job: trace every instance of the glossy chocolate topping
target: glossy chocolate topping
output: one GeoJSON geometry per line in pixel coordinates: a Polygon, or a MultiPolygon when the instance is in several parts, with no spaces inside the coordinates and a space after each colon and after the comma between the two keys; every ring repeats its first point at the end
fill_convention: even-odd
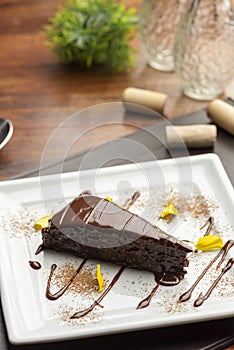
{"type": "Polygon", "coordinates": [[[64,227],[82,225],[80,226],[89,225],[99,228],[113,229],[119,231],[128,230],[126,231],[132,232],[136,235],[146,236],[159,239],[168,239],[168,242],[178,243],[188,251],[192,250],[185,244],[174,237],[168,235],[157,227],[152,225],[142,218],[132,213],[105,199],[89,195],[77,197],[68,206],[53,216],[52,223],[56,228],[61,229],[64,227]]]}

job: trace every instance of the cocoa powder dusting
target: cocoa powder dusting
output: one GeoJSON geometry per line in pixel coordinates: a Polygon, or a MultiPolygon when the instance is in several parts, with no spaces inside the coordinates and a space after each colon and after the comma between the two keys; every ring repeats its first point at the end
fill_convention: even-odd
{"type": "Polygon", "coordinates": [[[208,198],[201,194],[193,194],[190,196],[186,196],[182,194],[177,193],[173,193],[172,198],[173,203],[179,211],[180,214],[189,213],[193,218],[197,219],[201,217],[201,216],[206,217],[210,217],[211,215],[211,209],[212,209],[217,206],[206,199],[208,198]]]}
{"type": "MultiPolygon", "coordinates": [[[[72,283],[69,287],[68,292],[86,294],[95,292],[98,288],[98,284],[96,279],[93,275],[90,269],[86,267],[84,267],[75,278],[72,283]]],[[[58,287],[58,288],[62,288],[71,278],[77,269],[79,267],[75,265],[70,263],[66,263],[57,269],[56,273],[54,274],[52,283],[58,287]]]]}

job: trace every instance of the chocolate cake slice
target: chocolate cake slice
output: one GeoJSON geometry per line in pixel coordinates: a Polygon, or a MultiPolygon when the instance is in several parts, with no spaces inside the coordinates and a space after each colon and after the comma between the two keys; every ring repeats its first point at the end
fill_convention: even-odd
{"type": "Polygon", "coordinates": [[[175,278],[182,279],[186,272],[184,267],[188,266],[187,253],[192,251],[188,246],[174,237],[167,234],[157,227],[138,216],[108,200],[87,194],[83,194],[76,198],[62,210],[55,214],[49,222],[49,226],[42,230],[43,245],[43,249],[52,249],[64,252],[69,252],[79,257],[94,259],[111,262],[125,266],[153,272],[157,278],[161,278],[163,274],[168,278],[175,278]]]}

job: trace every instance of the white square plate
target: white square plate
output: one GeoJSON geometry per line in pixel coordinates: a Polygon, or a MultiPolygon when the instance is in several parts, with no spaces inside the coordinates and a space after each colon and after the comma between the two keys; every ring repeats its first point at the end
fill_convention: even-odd
{"type": "MultiPolygon", "coordinates": [[[[7,181],[0,183],[0,232],[1,236],[0,253],[1,294],[5,320],[10,341],[17,344],[63,340],[86,337],[196,322],[234,316],[234,296],[233,291],[234,277],[232,269],[224,276],[211,295],[201,307],[194,307],[193,303],[201,291],[206,292],[214,280],[216,271],[211,272],[200,282],[190,300],[184,303],[178,304],[178,297],[188,289],[217,252],[200,252],[189,258],[190,262],[185,277],[178,286],[170,287],[159,287],[149,306],[143,309],[136,309],[138,303],[149,294],[155,285],[153,274],[132,269],[125,269],[120,278],[102,302],[102,307],[97,307],[85,317],[75,320],[70,320],[70,316],[75,312],[91,305],[98,294],[93,290],[78,291],[71,287],[59,300],[51,301],[45,297],[46,285],[52,263],[56,263],[60,272],[65,273],[63,269],[66,264],[75,268],[79,266],[81,259],[70,255],[47,250],[36,256],[34,254],[41,241],[40,231],[35,231],[33,226],[36,219],[51,212],[52,208],[56,211],[78,195],[81,190],[89,190],[102,197],[108,195],[121,205],[136,190],[140,190],[141,194],[139,198],[130,209],[178,238],[195,242],[205,233],[201,227],[210,216],[214,217],[215,225],[211,233],[221,236],[224,242],[234,238],[233,230],[234,218],[234,193],[233,188],[218,157],[212,154],[183,158],[157,161],[70,173],[54,176],[7,181]],[[170,222],[159,219],[162,208],[172,195],[180,213],[170,222]],[[39,270],[33,270],[29,265],[29,260],[38,260],[43,267],[39,270]]],[[[120,267],[113,264],[101,263],[101,268],[106,287],[120,267]]],[[[88,260],[84,268],[95,279],[96,264],[101,262],[88,260]]],[[[58,286],[52,278],[52,291],[58,290],[58,286]]]]}

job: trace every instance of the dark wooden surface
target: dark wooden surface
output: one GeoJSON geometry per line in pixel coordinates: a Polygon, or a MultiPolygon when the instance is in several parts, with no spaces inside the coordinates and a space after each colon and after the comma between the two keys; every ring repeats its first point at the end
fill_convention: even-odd
{"type": "MultiPolygon", "coordinates": [[[[0,180],[37,168],[40,163],[42,153],[47,141],[54,129],[70,115],[85,108],[101,103],[121,101],[121,96],[124,89],[129,86],[144,88],[164,92],[169,96],[165,111],[167,118],[171,119],[179,115],[207,106],[208,102],[197,102],[182,95],[180,83],[175,73],[165,73],[157,71],[149,67],[139,45],[138,35],[132,44],[137,48],[135,68],[131,72],[114,75],[105,75],[97,71],[81,71],[72,67],[67,67],[60,64],[56,56],[49,52],[48,48],[43,43],[44,38],[40,32],[43,26],[54,13],[59,3],[59,0],[0,0],[0,117],[11,119],[14,125],[14,136],[8,145],[0,151],[0,180]]],[[[85,138],[79,144],[79,152],[100,142],[113,138],[113,126],[107,126],[95,130],[89,138],[85,138]]],[[[114,129],[114,136],[122,136],[136,130],[136,126],[120,125],[114,129]]],[[[155,123],[155,118],[137,117],[130,122],[140,127],[155,123]]],[[[51,162],[59,159],[59,147],[55,145],[50,157],[51,162]]],[[[234,98],[234,80],[226,89],[225,95],[234,98]]],[[[139,6],[140,0],[128,0],[125,4],[139,6]]],[[[71,131],[67,129],[61,140],[61,147],[71,131]]],[[[83,130],[86,121],[80,119],[80,125],[75,126],[79,129],[83,130]]]]}
{"type": "MultiPolygon", "coordinates": [[[[0,179],[4,179],[35,168],[39,166],[42,152],[50,135],[58,125],[73,113],[94,105],[107,102],[121,101],[122,92],[126,87],[131,86],[155,90],[168,94],[168,100],[165,111],[168,118],[172,118],[178,115],[186,113],[207,105],[207,102],[197,102],[182,95],[180,87],[180,83],[175,73],[165,73],[157,71],[147,66],[146,60],[141,50],[137,34],[133,43],[138,49],[135,57],[136,65],[132,72],[115,75],[104,75],[100,72],[96,71],[89,72],[63,66],[58,62],[57,57],[50,52],[43,42],[44,38],[41,34],[42,27],[54,13],[59,3],[59,0],[9,0],[0,0],[0,117],[8,117],[13,121],[15,129],[13,138],[7,146],[0,152],[0,179]]],[[[113,131],[110,126],[96,131],[88,138],[79,142],[79,151],[113,137],[113,131]]],[[[120,125],[115,128],[115,136],[122,136],[135,130],[134,126],[120,125]]],[[[130,121],[141,126],[152,124],[155,118],[138,118],[130,121]]],[[[54,147],[54,152],[51,153],[51,161],[59,159],[59,147],[54,147]]],[[[234,82],[228,88],[226,92],[230,97],[234,97],[234,82]]],[[[128,0],[126,4],[139,6],[140,0],[128,0]]],[[[61,140],[61,148],[65,139],[66,135],[61,140]]],[[[85,125],[81,119],[81,128],[85,125]]]]}

